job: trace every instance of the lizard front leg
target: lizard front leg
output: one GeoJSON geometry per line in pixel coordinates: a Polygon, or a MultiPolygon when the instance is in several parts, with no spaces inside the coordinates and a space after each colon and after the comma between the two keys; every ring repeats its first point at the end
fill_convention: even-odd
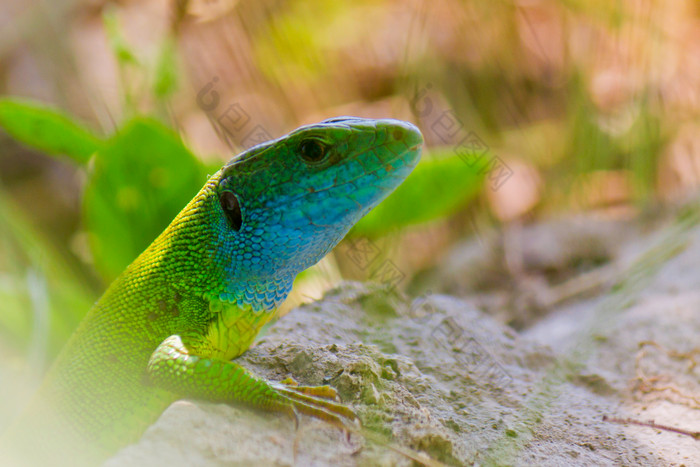
{"type": "Polygon", "coordinates": [[[172,335],[164,340],[151,355],[147,368],[147,372],[153,384],[181,396],[220,402],[229,402],[238,403],[265,410],[286,413],[296,418],[299,412],[321,419],[341,428],[347,428],[347,421],[359,422],[359,418],[349,408],[327,399],[336,397],[335,390],[327,386],[311,387],[297,386],[292,382],[271,383],[257,377],[240,365],[233,362],[197,355],[196,349],[203,338],[186,336],[172,335]]]}

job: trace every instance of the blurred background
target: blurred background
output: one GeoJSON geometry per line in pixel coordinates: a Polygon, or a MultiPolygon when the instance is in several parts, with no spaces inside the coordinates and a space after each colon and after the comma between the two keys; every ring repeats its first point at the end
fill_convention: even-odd
{"type": "MultiPolygon", "coordinates": [[[[613,222],[657,216],[668,206],[694,196],[700,174],[700,3],[691,0],[661,1],[400,1],[202,0],[80,1],[4,0],[0,5],[0,274],[0,394],[6,401],[25,397],[17,380],[36,381],[100,293],[155,237],[221,165],[242,150],[305,124],[340,115],[403,119],[419,125],[426,140],[423,159],[407,183],[358,225],[334,253],[299,278],[283,312],[347,279],[376,281],[398,294],[445,292],[467,295],[490,287],[510,290],[485,298],[479,305],[494,309],[501,320],[522,329],[532,320],[522,318],[522,306],[547,307],[548,300],[526,301],[521,292],[529,277],[522,228],[568,215],[613,222]],[[454,271],[447,280],[436,271],[465,242],[485,251],[496,241],[502,256],[471,283],[454,271]]],[[[600,265],[606,257],[589,253],[571,256],[557,271],[546,270],[549,285],[600,265]]]]}

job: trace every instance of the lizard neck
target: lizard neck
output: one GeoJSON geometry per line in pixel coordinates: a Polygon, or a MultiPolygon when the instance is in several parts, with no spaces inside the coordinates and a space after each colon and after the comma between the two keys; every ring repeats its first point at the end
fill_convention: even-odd
{"type": "Polygon", "coordinates": [[[254,313],[271,312],[277,309],[287,297],[292,288],[293,281],[294,277],[281,277],[264,280],[258,278],[240,279],[231,279],[224,284],[223,290],[216,292],[212,296],[207,298],[218,300],[224,303],[234,303],[245,307],[249,307],[254,313]]]}

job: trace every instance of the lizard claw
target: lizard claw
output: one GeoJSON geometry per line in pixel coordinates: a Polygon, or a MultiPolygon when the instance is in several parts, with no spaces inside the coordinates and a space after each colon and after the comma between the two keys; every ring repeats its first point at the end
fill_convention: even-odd
{"type": "Polygon", "coordinates": [[[349,429],[348,422],[354,423],[361,426],[361,422],[358,416],[349,408],[339,403],[337,391],[329,386],[300,386],[293,379],[290,385],[290,378],[278,383],[271,383],[272,388],[281,396],[288,401],[295,415],[299,412],[327,422],[347,432],[348,436],[352,430],[349,429]]]}
{"type": "Polygon", "coordinates": [[[299,384],[294,378],[290,376],[281,381],[280,380],[280,384],[283,384],[287,386],[291,386],[294,387],[299,386],[299,384]]]}
{"type": "Polygon", "coordinates": [[[314,397],[317,397],[337,402],[341,402],[336,389],[328,385],[316,386],[300,386],[299,383],[292,378],[287,378],[279,383],[286,385],[285,386],[289,389],[298,393],[314,397]]]}

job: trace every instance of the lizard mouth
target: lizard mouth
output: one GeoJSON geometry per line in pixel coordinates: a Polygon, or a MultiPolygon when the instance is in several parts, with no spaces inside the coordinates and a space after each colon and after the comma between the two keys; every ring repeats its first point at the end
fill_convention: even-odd
{"type": "MultiPolygon", "coordinates": [[[[263,213],[284,209],[297,209],[300,201],[304,199],[322,199],[337,190],[339,198],[354,198],[351,192],[366,191],[365,201],[355,200],[358,212],[365,211],[366,204],[373,207],[405,180],[419,161],[424,137],[416,126],[407,122],[391,119],[375,120],[370,126],[358,127],[358,131],[368,132],[373,127],[373,135],[368,142],[366,137],[360,139],[360,143],[366,145],[363,149],[348,155],[342,159],[337,167],[341,168],[341,164],[347,168],[337,171],[336,176],[319,177],[316,183],[311,184],[301,191],[298,185],[292,190],[296,193],[284,198],[284,207],[272,200],[256,208],[263,213]],[[369,193],[370,186],[375,187],[375,197],[369,193]]],[[[320,123],[323,124],[332,123],[338,126],[346,127],[351,130],[355,127],[354,122],[361,122],[365,119],[353,117],[340,117],[320,123]]],[[[276,189],[288,183],[288,180],[279,180],[265,186],[264,190],[276,189]]]]}
{"type": "MultiPolygon", "coordinates": [[[[305,192],[284,201],[287,206],[293,205],[301,199],[311,196],[317,197],[339,189],[342,193],[341,198],[348,198],[348,186],[352,187],[352,191],[357,191],[360,186],[359,181],[372,176],[381,171],[385,171],[386,179],[394,180],[389,186],[383,185],[381,189],[377,191],[377,197],[372,203],[363,203],[353,200],[360,217],[364,216],[367,212],[405,180],[419,162],[422,143],[422,136],[419,132],[420,142],[412,145],[397,153],[392,152],[392,158],[351,178],[333,183],[332,185],[317,189],[309,189],[305,192]],[[396,161],[404,161],[399,166],[396,161]]],[[[335,227],[335,222],[322,223],[312,216],[309,220],[311,224],[321,228],[335,227]]],[[[268,212],[278,210],[278,206],[269,205],[262,208],[262,211],[268,212]]],[[[385,145],[381,144],[367,149],[372,150],[381,148],[385,145]]],[[[304,216],[309,217],[309,213],[304,216]]]]}
{"type": "MultiPolygon", "coordinates": [[[[366,170],[359,174],[351,178],[333,183],[333,184],[323,188],[310,190],[306,193],[291,198],[289,201],[291,203],[311,193],[318,194],[341,188],[346,185],[352,185],[356,186],[357,181],[366,177],[373,175],[382,170],[386,171],[388,176],[392,178],[398,178],[402,180],[410,173],[417,164],[419,160],[422,137],[421,142],[410,147],[398,153],[391,152],[394,157],[384,162],[369,170],[366,170]],[[395,163],[400,160],[405,160],[405,164],[397,168],[395,163]],[[397,173],[400,170],[406,174],[397,173]]],[[[373,150],[381,148],[387,149],[387,143],[371,147],[369,150],[373,150]]]]}
{"type": "MultiPolygon", "coordinates": [[[[287,199],[286,203],[290,204],[312,193],[318,194],[337,189],[349,184],[357,186],[356,182],[366,177],[371,176],[382,170],[387,172],[387,178],[403,180],[413,169],[419,161],[423,139],[422,135],[418,128],[410,123],[397,120],[382,120],[393,127],[386,130],[386,141],[368,146],[364,151],[349,156],[344,164],[355,162],[365,169],[346,179],[336,179],[327,185],[318,188],[310,187],[303,193],[287,199]],[[365,153],[379,150],[377,157],[371,164],[364,164],[359,159],[365,153]],[[389,155],[382,158],[381,154],[389,155]]],[[[323,121],[326,122],[332,121],[336,123],[349,118],[340,118],[323,121]]],[[[274,188],[284,183],[284,182],[268,185],[267,189],[274,188]]],[[[352,116],[349,120],[355,119],[352,116]]]]}

